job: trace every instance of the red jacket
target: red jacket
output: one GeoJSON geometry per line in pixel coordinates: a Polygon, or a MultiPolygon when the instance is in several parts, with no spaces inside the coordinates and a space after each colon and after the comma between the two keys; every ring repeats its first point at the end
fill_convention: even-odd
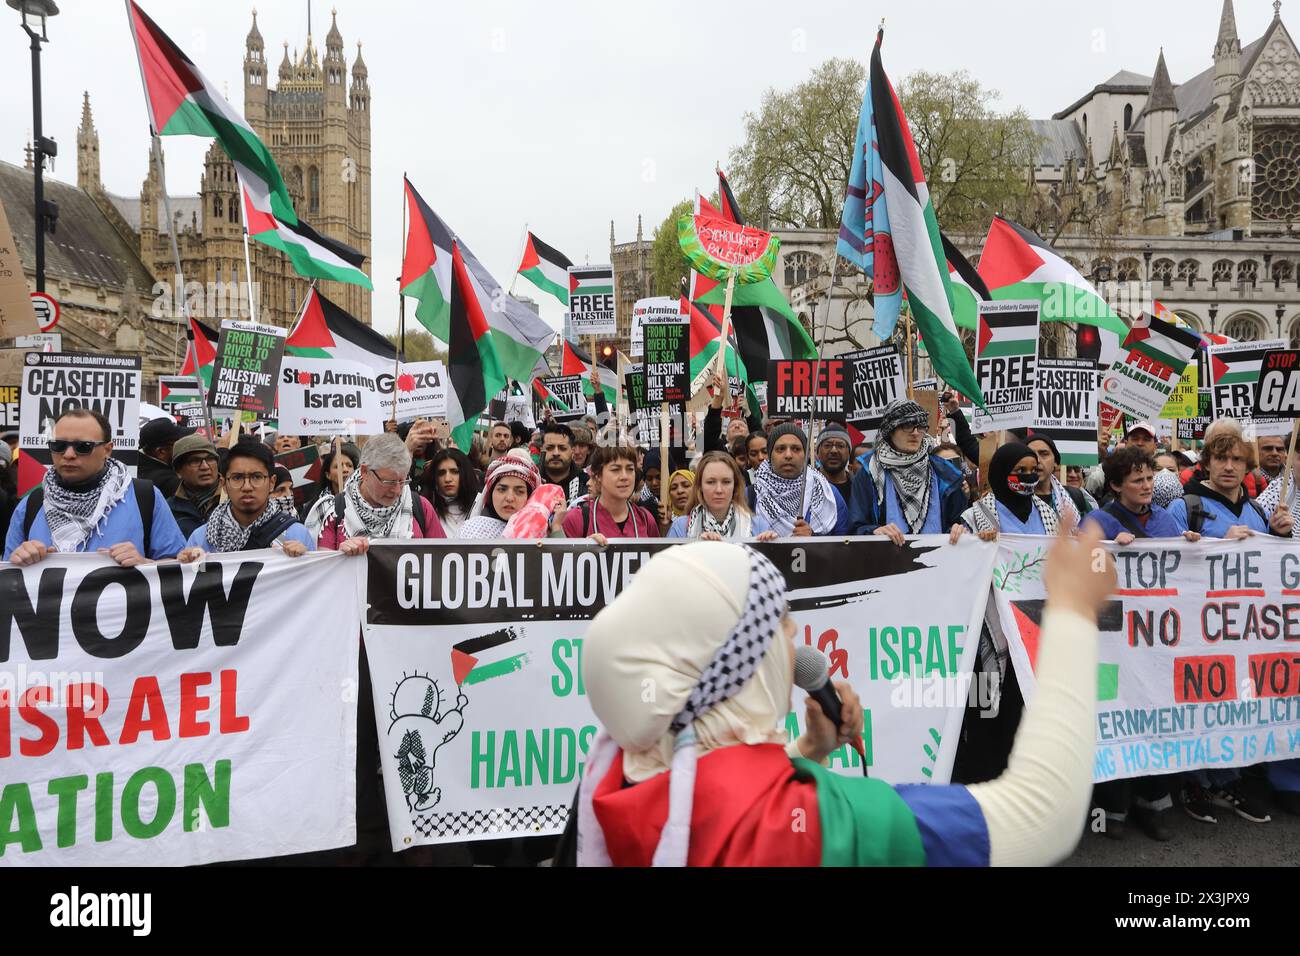
{"type": "MultiPolygon", "coordinates": [[[[421,508],[424,516],[424,527],[428,529],[427,533],[422,533],[420,521],[412,515],[413,538],[420,539],[447,538],[433,506],[422,496],[416,496],[413,502],[413,507],[421,508]]],[[[318,549],[337,550],[339,546],[348,536],[335,514],[331,514],[324,523],[318,542],[318,549]]]]}
{"type": "Polygon", "coordinates": [[[621,529],[606,509],[593,499],[589,500],[569,509],[562,526],[565,536],[572,539],[584,538],[598,532],[608,538],[648,538],[661,536],[657,520],[649,510],[629,501],[629,518],[621,529]],[[585,534],[583,509],[591,509],[591,515],[586,522],[585,534]]]}

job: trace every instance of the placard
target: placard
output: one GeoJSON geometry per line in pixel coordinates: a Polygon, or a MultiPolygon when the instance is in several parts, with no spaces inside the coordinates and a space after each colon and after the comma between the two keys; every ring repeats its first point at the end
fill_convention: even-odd
{"type": "Polygon", "coordinates": [[[1195,417],[1198,409],[1198,393],[1200,389],[1199,373],[1199,362],[1191,361],[1187,365],[1177,384],[1159,415],[1159,419],[1177,419],[1195,417]]]}
{"type": "Polygon", "coordinates": [[[587,404],[581,375],[548,376],[542,380],[553,396],[568,406],[569,412],[556,408],[552,408],[552,419],[563,422],[581,419],[585,416],[587,404]]]}
{"type": "Polygon", "coordinates": [[[1037,385],[1035,399],[1035,417],[1031,426],[1034,433],[1046,434],[1056,444],[1061,457],[1060,465],[1092,466],[1098,463],[1098,373],[1096,363],[1088,359],[1072,358],[1039,358],[1037,362],[1037,385]]]}
{"type": "Polygon", "coordinates": [[[630,335],[628,357],[633,358],[643,358],[644,351],[642,325],[647,321],[680,321],[680,302],[678,298],[664,296],[640,299],[634,304],[630,335]]]}
{"type": "Polygon", "coordinates": [[[65,409],[76,407],[90,408],[104,415],[112,430],[113,455],[133,472],[137,462],[141,381],[141,356],[82,353],[48,353],[35,351],[26,353],[23,371],[20,416],[20,448],[46,466],[52,463],[47,443],[53,436],[54,423],[65,409]]]}
{"type": "Polygon", "coordinates": [[[1300,418],[1300,350],[1287,349],[1270,351],[1264,354],[1258,386],[1255,392],[1252,415],[1255,421],[1270,417],[1300,418]]]}
{"type": "Polygon", "coordinates": [[[380,391],[380,407],[385,419],[406,422],[422,418],[444,418],[447,413],[447,373],[444,363],[440,361],[401,363],[393,389],[386,389],[392,379],[388,376],[377,376],[376,383],[380,391]],[[396,397],[396,412],[394,415],[394,397],[396,397]]]}
{"type": "Polygon", "coordinates": [[[580,336],[614,335],[617,331],[615,305],[613,266],[607,265],[569,267],[569,311],[566,316],[569,337],[575,340],[580,336]]]}
{"type": "Polygon", "coordinates": [[[1199,441],[1203,440],[1206,429],[1213,420],[1212,411],[1212,399],[1209,389],[1199,389],[1197,395],[1197,416],[1178,419],[1176,423],[1176,434],[1179,440],[1184,442],[1199,441]]]}
{"type": "Polygon", "coordinates": [[[874,440],[885,407],[891,402],[907,394],[901,357],[895,345],[883,345],[875,348],[846,353],[838,357],[844,364],[849,382],[849,391],[847,405],[847,421],[864,434],[864,441],[870,442],[874,440]]]}
{"type": "Polygon", "coordinates": [[[1210,368],[1213,414],[1215,418],[1229,417],[1237,419],[1244,426],[1262,427],[1281,426],[1289,431],[1292,420],[1282,415],[1255,418],[1256,392],[1264,357],[1269,351],[1286,350],[1286,343],[1281,339],[1249,342],[1237,342],[1211,346],[1208,350],[1208,364],[1210,368]]]}
{"type": "Polygon", "coordinates": [[[208,418],[205,402],[206,397],[200,379],[188,376],[159,376],[159,406],[175,418],[185,427],[197,429],[206,429],[208,418]]]}
{"type": "Polygon", "coordinates": [[[0,349],[0,429],[7,431],[20,429],[20,399],[22,387],[23,370],[28,349],[0,349]]]}
{"type": "Polygon", "coordinates": [[[255,413],[260,418],[275,417],[277,377],[284,352],[286,330],[275,326],[228,320],[222,323],[212,374],[209,404],[218,408],[226,408],[255,413]]]}
{"type": "Polygon", "coordinates": [[[278,424],[295,434],[362,436],[383,434],[387,418],[382,407],[377,373],[371,365],[336,358],[320,359],[285,355],[280,365],[278,424]]]}
{"type": "Polygon", "coordinates": [[[36,318],[18,248],[11,231],[2,202],[0,204],[0,339],[8,339],[23,335],[38,334],[42,331],[36,318]]]}
{"type": "Polygon", "coordinates": [[[688,318],[674,314],[669,317],[643,323],[644,345],[644,361],[643,366],[647,404],[656,405],[666,402],[672,404],[683,404],[690,398],[690,327],[688,318]]]}
{"type": "Polygon", "coordinates": [[[1122,353],[1104,374],[1101,385],[1102,396],[1108,404],[1139,420],[1153,419],[1161,414],[1184,373],[1194,362],[1200,339],[1196,332],[1144,314],[1143,323],[1133,325],[1124,341],[1122,353]]]}
{"type": "Polygon", "coordinates": [[[986,403],[985,409],[974,407],[972,431],[980,433],[1030,426],[1035,414],[1034,392],[1037,383],[1036,364],[1039,329],[1039,303],[1035,301],[1016,301],[1002,302],[984,301],[979,303],[979,328],[974,367],[975,375],[986,403]]]}
{"type": "Polygon", "coordinates": [[[816,360],[770,360],[768,371],[768,415],[780,418],[815,416],[844,421],[848,410],[846,363],[842,357],[822,359],[819,368],[816,360]],[[813,374],[818,375],[814,412],[813,374]]]}

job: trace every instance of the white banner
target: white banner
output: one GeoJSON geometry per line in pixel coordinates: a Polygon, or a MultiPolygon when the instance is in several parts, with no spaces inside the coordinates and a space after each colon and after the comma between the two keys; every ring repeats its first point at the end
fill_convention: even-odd
{"type": "MultiPolygon", "coordinates": [[[[581,543],[377,543],[369,549],[365,641],[372,680],[393,846],[560,833],[597,729],[581,679],[582,644],[588,622],[666,542],[641,540],[596,549],[581,543]]],[[[963,718],[996,549],[969,538],[951,547],[944,536],[922,536],[899,548],[883,540],[797,540],[759,545],[788,578],[790,612],[799,627],[795,641],[820,648],[829,658],[832,679],[851,681],[867,712],[864,740],[871,775],[892,782],[947,782],[963,718]]],[[[863,772],[857,754],[846,746],[830,757],[831,768],[856,777],[863,772]]],[[[792,739],[801,733],[802,695],[799,691],[784,726],[792,739]]]]}
{"type": "Polygon", "coordinates": [[[350,435],[375,435],[383,433],[386,417],[379,389],[379,374],[368,365],[336,358],[303,358],[286,355],[281,361],[278,400],[278,424],[293,434],[350,435]]]}
{"type": "MultiPolygon", "coordinates": [[[[1237,766],[1300,757],[1300,554],[1289,540],[1258,536],[1245,541],[1205,540],[1195,545],[1179,540],[1144,539],[1125,546],[1106,544],[1116,559],[1119,589],[1101,612],[1095,781],[1237,766]]],[[[1032,701],[1044,592],[1041,574],[1049,539],[1001,534],[994,584],[996,619],[1008,641],[1012,661],[1026,702],[1032,701]]]]}
{"type": "Polygon", "coordinates": [[[52,555],[34,567],[0,571],[0,865],[109,866],[168,866],[250,859],[348,846],[355,842],[355,752],[359,561],[328,552],[292,559],[264,550],[210,558],[202,565],[168,563],[127,569],[97,555],[52,555]]]}
{"type": "Polygon", "coordinates": [[[447,411],[447,372],[441,360],[401,364],[393,391],[387,390],[391,376],[376,375],[377,388],[386,389],[380,396],[379,405],[384,418],[405,422],[421,418],[445,418],[447,411]],[[393,407],[394,395],[396,395],[397,408],[394,416],[393,407]]]}

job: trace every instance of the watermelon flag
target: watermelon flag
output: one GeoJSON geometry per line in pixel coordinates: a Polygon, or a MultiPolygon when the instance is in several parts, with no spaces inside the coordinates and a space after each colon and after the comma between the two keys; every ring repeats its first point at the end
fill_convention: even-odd
{"type": "Polygon", "coordinates": [[[452,244],[458,245],[470,282],[465,290],[476,297],[479,311],[487,317],[501,370],[510,378],[522,381],[531,379],[536,374],[550,374],[542,355],[555,339],[555,331],[527,306],[507,294],[459,237],[432,210],[407,179],[405,185],[408,210],[408,232],[400,285],[401,292],[419,300],[416,315],[421,324],[439,340],[448,343],[452,244]]]}
{"type": "Polygon", "coordinates": [[[451,277],[448,301],[448,375],[450,382],[447,398],[447,415],[453,441],[463,451],[469,452],[476,421],[489,404],[489,400],[505,386],[506,380],[495,347],[495,341],[462,257],[459,242],[453,241],[451,249],[451,277]]]}
{"type": "Polygon", "coordinates": [[[572,263],[570,259],[529,232],[523,257],[517,271],[539,289],[552,295],[563,305],[569,306],[569,277],[568,270],[572,263]]]}
{"type": "MultiPolygon", "coordinates": [[[[578,375],[582,378],[584,395],[592,399],[595,393],[591,381],[591,368],[592,360],[589,354],[580,347],[569,341],[564,341],[561,375],[578,375]]],[[[602,363],[601,391],[609,408],[614,408],[618,399],[617,378],[617,371],[602,363]]]]}
{"type": "MultiPolygon", "coordinates": [[[[874,317],[873,332],[883,340],[888,340],[894,333],[901,310],[902,290],[899,280],[899,265],[895,252],[889,214],[889,197],[886,193],[884,167],[879,144],[872,87],[878,84],[873,55],[873,71],[864,93],[855,140],[855,145],[837,242],[837,253],[856,265],[873,281],[872,290],[874,317]]],[[[881,40],[878,35],[876,50],[877,57],[881,40]]]]}
{"type": "MultiPolygon", "coordinates": [[[[924,339],[932,365],[948,384],[983,406],[983,398],[953,320],[953,294],[937,221],[906,118],[884,70],[881,55],[883,29],[878,35],[871,62],[869,89],[893,247],[898,262],[898,272],[915,324],[924,339]]],[[[875,268],[879,274],[882,264],[877,261],[875,268]]]]}
{"type": "Polygon", "coordinates": [[[255,202],[246,185],[242,190],[245,212],[245,228],[251,238],[282,252],[288,257],[297,273],[303,277],[324,279],[353,284],[369,289],[373,288],[371,281],[361,267],[366,257],[354,248],[318,233],[301,219],[295,225],[282,222],[255,202]]]}
{"type": "Polygon", "coordinates": [[[380,372],[392,373],[397,359],[397,349],[385,337],[349,314],[326,297],[316,287],[308,291],[301,313],[286,338],[285,354],[305,358],[336,358],[360,363],[380,372]]]}
{"type": "Polygon", "coordinates": [[[255,197],[264,197],[262,208],[284,224],[296,226],[298,221],[285,184],[269,150],[244,119],[227,101],[216,86],[205,78],[194,64],[132,0],[127,0],[127,10],[139,60],[152,132],[157,135],[190,135],[215,138],[230,158],[240,179],[255,197]]]}
{"type": "Polygon", "coordinates": [[[1001,217],[994,217],[985,241],[979,263],[979,273],[991,291],[993,299],[1040,300],[1043,321],[1066,321],[1096,326],[1102,335],[1101,363],[1107,366],[1121,356],[1121,344],[1128,332],[1128,326],[1110,307],[1090,282],[1032,231],[1001,217]]]}
{"type": "Polygon", "coordinates": [[[186,351],[179,375],[199,378],[202,382],[205,390],[210,389],[219,333],[209,328],[190,315],[188,319],[186,351]]]}

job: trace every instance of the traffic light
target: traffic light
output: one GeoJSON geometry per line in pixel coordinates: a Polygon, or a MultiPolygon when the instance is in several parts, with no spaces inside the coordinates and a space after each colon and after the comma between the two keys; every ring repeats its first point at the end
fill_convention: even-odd
{"type": "Polygon", "coordinates": [[[609,342],[605,342],[598,345],[598,359],[604,363],[614,359],[616,349],[614,344],[609,342]]]}
{"type": "Polygon", "coordinates": [[[1081,324],[1076,328],[1076,355],[1081,358],[1089,359],[1094,362],[1100,362],[1101,344],[1099,332],[1096,326],[1081,324]]]}

